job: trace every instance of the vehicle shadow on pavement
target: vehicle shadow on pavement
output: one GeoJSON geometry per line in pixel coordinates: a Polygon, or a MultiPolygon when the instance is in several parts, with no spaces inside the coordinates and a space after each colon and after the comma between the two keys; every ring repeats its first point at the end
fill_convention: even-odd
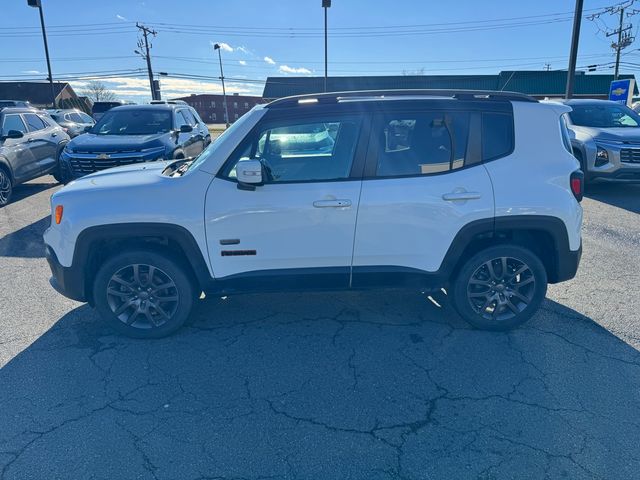
{"type": "Polygon", "coordinates": [[[99,321],[91,308],[84,305],[70,312],[0,370],[0,478],[206,478],[416,478],[633,478],[640,467],[640,353],[586,316],[548,300],[527,327],[506,334],[471,330],[447,307],[439,310],[420,295],[398,292],[375,293],[250,295],[202,301],[191,323],[171,338],[143,342],[117,336],[99,321]]]}
{"type": "Polygon", "coordinates": [[[640,184],[627,184],[615,183],[617,184],[599,182],[601,183],[592,183],[588,185],[585,194],[586,197],[618,207],[636,213],[640,213],[640,184]]]}
{"type": "Polygon", "coordinates": [[[51,220],[49,214],[43,218],[33,223],[6,235],[0,239],[0,257],[42,258],[45,256],[45,248],[43,238],[43,234],[50,224],[51,220]]]}
{"type": "Polygon", "coordinates": [[[12,194],[11,202],[14,203],[21,200],[49,189],[60,184],[55,181],[50,183],[33,183],[31,182],[18,185],[14,187],[13,196],[12,194]]]}

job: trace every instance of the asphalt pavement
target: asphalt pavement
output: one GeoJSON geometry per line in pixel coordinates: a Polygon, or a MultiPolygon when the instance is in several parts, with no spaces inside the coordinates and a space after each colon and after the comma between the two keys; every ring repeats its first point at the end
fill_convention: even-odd
{"type": "Polygon", "coordinates": [[[506,334],[471,330],[444,302],[441,309],[420,294],[398,292],[248,295],[201,301],[190,324],[172,337],[151,342],[121,338],[100,322],[91,307],[63,298],[51,289],[41,236],[49,222],[49,197],[58,187],[50,176],[16,188],[16,200],[0,212],[0,479],[520,479],[637,479],[640,472],[640,185],[593,185],[585,198],[584,255],[577,279],[551,287],[542,309],[526,326],[506,334]]]}

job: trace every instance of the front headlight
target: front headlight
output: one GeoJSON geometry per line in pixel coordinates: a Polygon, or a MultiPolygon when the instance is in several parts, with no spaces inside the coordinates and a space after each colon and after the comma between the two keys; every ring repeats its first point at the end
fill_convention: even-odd
{"type": "Polygon", "coordinates": [[[69,144],[65,145],[63,152],[71,154],[74,152],[72,147],[69,144]]]}
{"type": "Polygon", "coordinates": [[[597,146],[595,165],[597,167],[603,166],[609,162],[609,158],[607,150],[599,146],[597,146]]]}

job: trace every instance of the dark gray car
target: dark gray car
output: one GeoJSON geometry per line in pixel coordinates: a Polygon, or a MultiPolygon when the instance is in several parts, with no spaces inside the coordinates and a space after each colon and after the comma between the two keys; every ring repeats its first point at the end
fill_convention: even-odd
{"type": "Polygon", "coordinates": [[[95,120],[87,114],[79,110],[73,109],[60,109],[58,110],[47,110],[47,112],[55,122],[59,124],[65,130],[68,135],[72,138],[85,132],[86,128],[95,125],[95,120]]]}
{"type": "Polygon", "coordinates": [[[44,112],[33,109],[11,108],[0,109],[0,207],[6,205],[10,201],[14,186],[45,174],[53,174],[58,181],[62,180],[59,165],[60,153],[70,138],[63,129],[48,116],[44,112]]]}
{"type": "Polygon", "coordinates": [[[574,154],[580,162],[586,180],[603,179],[632,182],[640,182],[640,115],[624,105],[612,101],[579,99],[562,101],[574,110],[565,115],[566,126],[569,130],[574,154]]]}

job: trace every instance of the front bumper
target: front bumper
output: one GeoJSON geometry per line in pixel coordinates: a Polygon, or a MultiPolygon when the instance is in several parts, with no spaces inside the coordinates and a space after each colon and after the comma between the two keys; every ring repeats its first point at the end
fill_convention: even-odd
{"type": "Polygon", "coordinates": [[[596,146],[606,150],[608,157],[608,162],[600,166],[596,166],[594,157],[588,165],[588,176],[589,180],[602,179],[617,181],[636,182],[640,181],[640,144],[622,144],[602,142],[597,141],[596,146]]]}
{"type": "Polygon", "coordinates": [[[83,302],[86,301],[84,272],[77,268],[72,267],[65,267],[60,264],[56,255],[52,248],[46,245],[45,252],[46,258],[52,273],[50,280],[50,284],[57,292],[70,299],[83,302]]]}

